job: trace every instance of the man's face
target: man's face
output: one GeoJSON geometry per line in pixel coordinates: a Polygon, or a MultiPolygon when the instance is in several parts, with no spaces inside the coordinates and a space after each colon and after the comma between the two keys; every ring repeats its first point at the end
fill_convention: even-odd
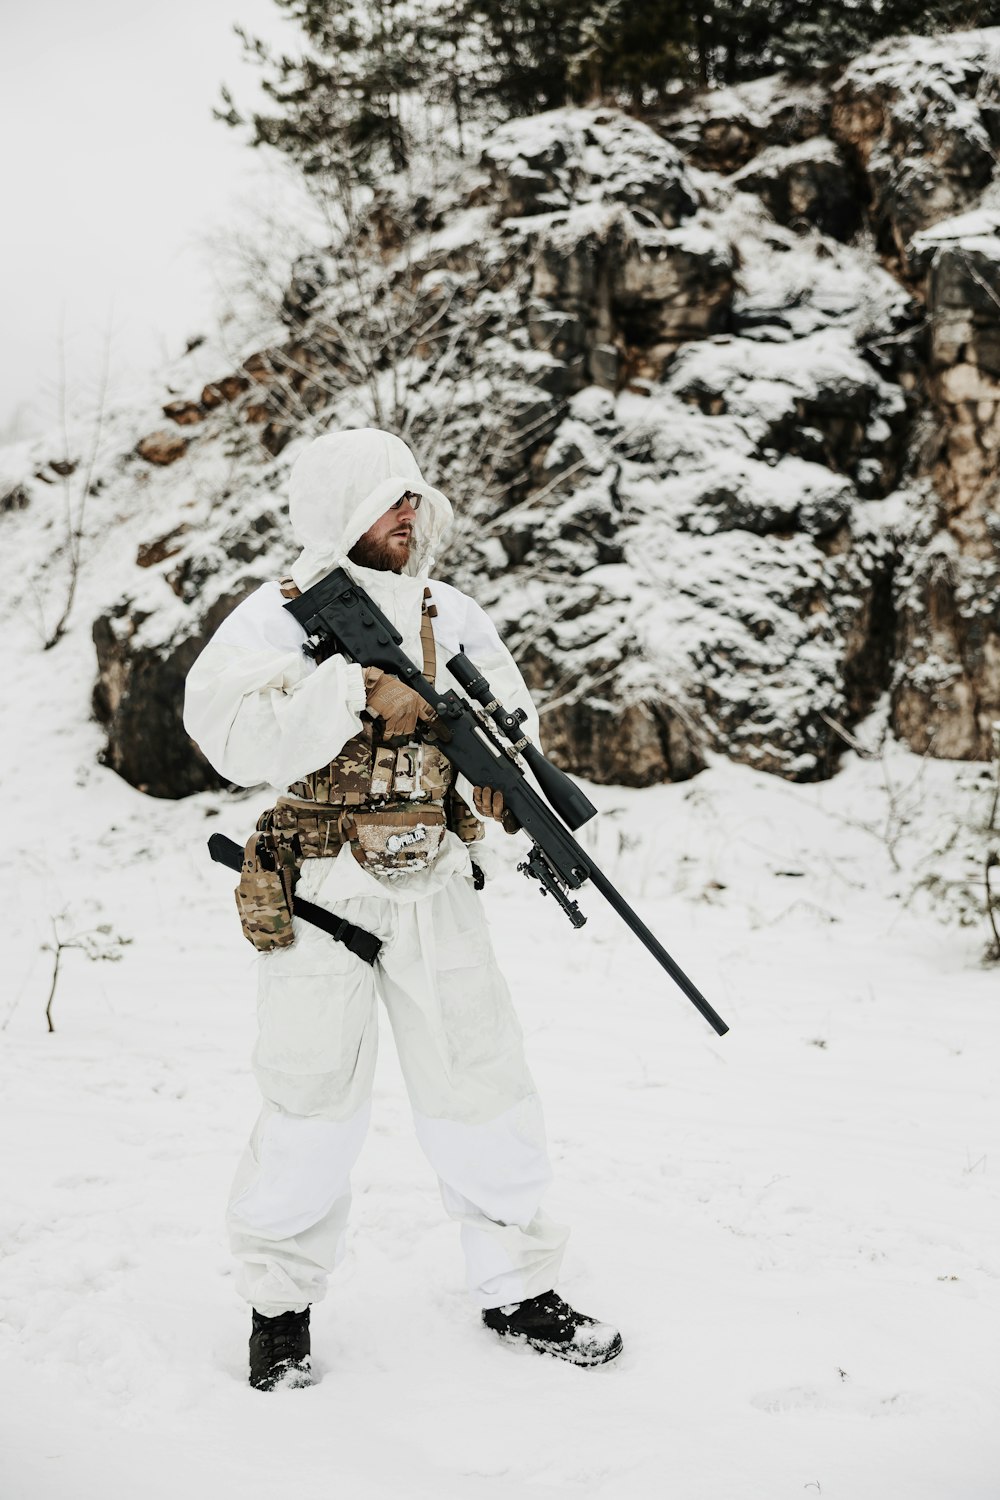
{"type": "Polygon", "coordinates": [[[417,508],[420,503],[420,497],[408,491],[397,504],[389,508],[358,540],[348,553],[349,558],[360,565],[374,569],[401,573],[410,557],[417,508]]]}

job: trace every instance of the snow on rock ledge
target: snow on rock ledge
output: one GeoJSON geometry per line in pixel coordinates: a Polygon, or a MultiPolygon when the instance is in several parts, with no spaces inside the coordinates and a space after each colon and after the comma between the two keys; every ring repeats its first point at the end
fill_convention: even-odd
{"type": "Polygon", "coordinates": [[[887,248],[892,245],[904,270],[908,269],[908,246],[914,234],[968,207],[993,177],[1000,136],[997,83],[1000,31],[993,29],[929,38],[911,37],[886,41],[853,63],[833,90],[832,130],[835,138],[855,152],[871,186],[876,226],[887,248]]]}
{"type": "Polygon", "coordinates": [[[582,203],[621,204],[652,216],[658,223],[674,227],[696,211],[696,195],[679,151],[647,126],[614,110],[558,109],[527,120],[512,121],[495,132],[482,154],[482,165],[490,172],[499,218],[557,212],[582,203]]]}

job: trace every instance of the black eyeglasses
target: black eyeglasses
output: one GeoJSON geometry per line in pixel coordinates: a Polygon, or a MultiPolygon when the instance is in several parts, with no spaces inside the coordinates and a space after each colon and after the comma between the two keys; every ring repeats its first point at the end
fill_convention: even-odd
{"type": "Polygon", "coordinates": [[[419,510],[422,498],[420,495],[411,492],[407,492],[388,508],[394,510],[399,510],[405,501],[409,501],[411,508],[415,511],[419,510]]]}

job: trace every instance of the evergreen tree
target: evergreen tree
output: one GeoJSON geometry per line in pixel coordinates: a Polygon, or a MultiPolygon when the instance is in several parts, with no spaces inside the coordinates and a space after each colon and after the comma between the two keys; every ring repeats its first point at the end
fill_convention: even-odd
{"type": "Polygon", "coordinates": [[[998,19],[998,0],[693,0],[383,0],[274,0],[286,17],[298,23],[305,44],[297,55],[287,55],[240,31],[248,54],[262,69],[262,87],[272,107],[243,116],[225,89],[219,117],[231,125],[250,126],[252,145],[269,144],[293,157],[305,173],[364,183],[408,167],[416,141],[437,143],[443,123],[455,126],[458,150],[463,150],[465,122],[473,115],[491,121],[599,99],[640,111],[660,103],[678,84],[727,85],[780,69],[808,75],[843,61],[887,35],[989,24],[998,19]]]}
{"type": "Polygon", "coordinates": [[[581,46],[569,65],[569,84],[575,98],[606,98],[630,104],[637,113],[651,103],[662,102],[670,86],[679,80],[686,81],[692,77],[695,35],[692,7],[683,0],[605,0],[592,6],[581,27],[581,46]]]}
{"type": "Polygon", "coordinates": [[[248,56],[262,68],[262,87],[274,108],[244,116],[236,108],[229,90],[223,89],[224,110],[215,113],[229,125],[252,127],[251,145],[269,144],[293,157],[306,175],[350,173],[359,181],[385,170],[399,171],[409,165],[410,143],[406,116],[407,100],[425,81],[426,60],[422,45],[424,27],[420,7],[398,0],[274,0],[282,12],[300,26],[307,45],[299,56],[274,52],[269,45],[238,28],[248,56]]]}
{"type": "Polygon", "coordinates": [[[521,116],[565,105],[574,96],[569,75],[569,60],[582,50],[585,26],[595,8],[594,0],[465,0],[464,17],[467,27],[476,29],[483,40],[483,58],[474,86],[477,99],[492,93],[498,94],[507,113],[521,116]]]}
{"type": "Polygon", "coordinates": [[[694,21],[699,82],[706,85],[727,85],[783,69],[806,77],[842,63],[885,38],[906,33],[922,34],[994,24],[1000,17],[997,0],[708,0],[697,8],[694,21]]]}

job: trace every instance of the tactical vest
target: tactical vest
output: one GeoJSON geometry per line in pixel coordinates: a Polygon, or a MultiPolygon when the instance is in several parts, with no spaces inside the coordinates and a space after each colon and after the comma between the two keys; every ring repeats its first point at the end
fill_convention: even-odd
{"type": "MultiPolygon", "coordinates": [[[[431,740],[414,740],[401,746],[384,745],[375,724],[365,717],[362,728],[328,764],[293,784],[278,800],[267,821],[276,843],[296,865],[303,859],[336,855],[346,841],[361,864],[372,871],[397,872],[425,867],[435,858],[448,827],[468,844],[483,837],[482,825],[454,790],[452,765],[431,740]]],[[[421,616],[422,672],[432,684],[436,674],[436,653],[431,619],[437,612],[425,587],[421,616]]],[[[279,583],[284,598],[297,598],[301,591],[289,577],[279,583]]]]}

